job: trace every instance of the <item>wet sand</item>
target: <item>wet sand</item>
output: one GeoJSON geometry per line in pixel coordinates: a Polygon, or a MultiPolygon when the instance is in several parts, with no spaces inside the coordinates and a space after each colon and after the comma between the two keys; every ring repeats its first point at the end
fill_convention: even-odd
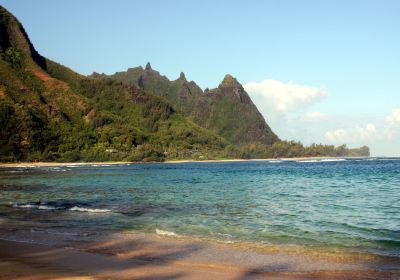
{"type": "Polygon", "coordinates": [[[75,241],[49,245],[0,240],[0,279],[329,279],[400,279],[400,263],[398,258],[388,258],[349,254],[315,254],[305,251],[296,251],[289,248],[280,251],[279,247],[271,249],[261,250],[240,245],[222,244],[198,240],[174,238],[142,233],[131,234],[115,233],[104,239],[93,241],[75,241]]]}

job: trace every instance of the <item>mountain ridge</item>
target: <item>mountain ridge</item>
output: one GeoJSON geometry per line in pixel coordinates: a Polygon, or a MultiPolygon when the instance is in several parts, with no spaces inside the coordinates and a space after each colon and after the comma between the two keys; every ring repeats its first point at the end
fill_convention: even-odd
{"type": "Polygon", "coordinates": [[[164,99],[146,92],[136,87],[127,86],[109,79],[89,79],[67,68],[40,55],[33,46],[21,23],[3,7],[0,7],[0,126],[4,129],[0,130],[0,161],[28,160],[73,161],[80,160],[93,161],[112,160],[157,161],[169,158],[211,157],[226,156],[223,150],[230,144],[217,135],[193,123],[175,111],[164,99]]]}
{"type": "MultiPolygon", "coordinates": [[[[109,75],[102,74],[101,76],[110,78],[128,85],[134,85],[167,99],[175,108],[200,126],[211,130],[220,135],[232,143],[236,145],[256,143],[272,144],[280,139],[272,131],[259,111],[241,84],[231,74],[226,74],[218,87],[204,91],[193,81],[188,82],[182,71],[178,79],[172,81],[152,68],[150,63],[147,63],[145,68],[140,66],[109,75]]],[[[94,73],[91,77],[99,76],[94,73]]]]}
{"type": "Polygon", "coordinates": [[[44,57],[34,47],[20,22],[2,6],[0,6],[0,125],[0,161],[159,161],[177,159],[267,158],[273,157],[365,155],[370,153],[368,147],[350,150],[345,146],[312,145],[305,148],[301,143],[282,141],[272,132],[244,89],[233,76],[226,76],[217,88],[203,91],[194,81],[188,81],[183,73],[174,82],[152,69],[150,63],[144,67],[131,68],[126,72],[118,72],[121,82],[111,78],[107,75],[95,73],[89,77],[77,73],[71,69],[44,57]]]}

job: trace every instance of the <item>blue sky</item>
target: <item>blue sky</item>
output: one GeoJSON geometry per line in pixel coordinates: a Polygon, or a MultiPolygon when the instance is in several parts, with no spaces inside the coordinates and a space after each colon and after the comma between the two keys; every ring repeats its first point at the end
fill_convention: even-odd
{"type": "Polygon", "coordinates": [[[264,116],[281,138],[300,140],[306,143],[317,142],[332,144],[346,143],[350,146],[369,145],[374,155],[400,155],[400,86],[398,82],[400,75],[400,1],[193,1],[183,1],[71,0],[65,1],[43,0],[39,1],[3,0],[1,4],[15,14],[23,24],[35,46],[41,54],[84,74],[89,74],[93,71],[111,73],[151,62],[153,67],[171,79],[176,79],[183,70],[188,78],[194,80],[203,88],[217,86],[227,72],[232,74],[243,84],[264,116]]]}

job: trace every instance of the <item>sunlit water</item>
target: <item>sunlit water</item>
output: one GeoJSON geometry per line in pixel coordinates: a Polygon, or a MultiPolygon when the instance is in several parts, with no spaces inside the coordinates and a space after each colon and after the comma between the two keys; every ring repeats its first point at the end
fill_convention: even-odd
{"type": "Polygon", "coordinates": [[[42,228],[61,232],[70,229],[100,231],[105,230],[118,231],[133,230],[182,236],[192,236],[231,242],[245,241],[260,244],[304,245],[308,247],[320,247],[395,256],[400,256],[400,159],[351,160],[337,161],[270,162],[266,161],[217,163],[143,164],[100,166],[77,166],[29,168],[24,167],[0,169],[0,216],[3,220],[1,227],[7,227],[9,223],[30,223],[42,228]]]}

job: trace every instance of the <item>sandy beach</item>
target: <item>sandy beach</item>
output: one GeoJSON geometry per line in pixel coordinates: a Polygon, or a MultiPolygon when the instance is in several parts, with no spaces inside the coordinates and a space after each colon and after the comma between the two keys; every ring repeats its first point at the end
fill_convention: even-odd
{"type": "Polygon", "coordinates": [[[139,233],[127,235],[122,233],[112,235],[101,241],[81,242],[75,242],[49,245],[0,240],[0,279],[354,279],[400,279],[400,265],[399,260],[394,258],[368,257],[360,255],[326,254],[322,255],[288,250],[259,250],[238,245],[220,244],[196,240],[182,239],[139,233]]]}
{"type": "Polygon", "coordinates": [[[73,165],[74,166],[97,165],[101,166],[102,165],[118,165],[129,164],[132,162],[122,162],[116,161],[118,162],[112,161],[114,162],[14,162],[0,163],[0,167],[8,168],[27,167],[54,167],[69,166],[73,165]]]}
{"type": "MultiPolygon", "coordinates": [[[[141,164],[145,162],[138,162],[116,161],[111,161],[109,162],[0,162],[0,167],[10,168],[21,167],[45,167],[68,166],[72,165],[76,166],[95,165],[112,165],[135,164],[141,164]]],[[[207,160],[168,160],[160,163],[169,163],[173,164],[180,163],[199,163],[222,162],[241,162],[264,161],[278,162],[281,161],[291,161],[314,160],[339,160],[344,158],[338,157],[339,158],[331,157],[295,157],[293,158],[276,158],[254,159],[229,159],[207,160]]],[[[345,157],[351,159],[361,159],[366,157],[345,157]]]]}
{"type": "MultiPolygon", "coordinates": [[[[0,217],[0,279],[153,279],[303,279],[353,280],[370,279],[400,279],[400,258],[395,256],[387,257],[370,253],[357,253],[325,247],[286,245],[270,245],[240,241],[219,241],[197,237],[183,236],[164,230],[140,231],[104,228],[100,230],[88,227],[58,227],[56,223],[48,224],[52,216],[56,221],[76,216],[89,223],[90,219],[105,218],[109,214],[71,211],[72,204],[80,206],[79,201],[73,201],[69,208],[54,210],[41,210],[21,204],[23,208],[4,206],[4,210],[31,216],[22,221],[19,215],[12,218],[0,217]],[[34,220],[36,215],[43,215],[43,221],[34,220]]],[[[2,167],[64,166],[129,164],[125,162],[103,162],[101,163],[23,163],[3,164],[2,167]]],[[[160,209],[151,205],[147,208],[138,208],[131,212],[123,211],[124,215],[129,218],[129,214],[135,217],[160,209]]],[[[10,193],[21,191],[13,185],[9,185],[10,193]]],[[[122,214],[118,213],[112,217],[121,218],[122,214]]],[[[54,206],[48,198],[48,207],[54,206]]],[[[23,173],[17,173],[20,178],[24,177],[23,173]]],[[[84,207],[96,207],[89,205],[84,207]]]]}

